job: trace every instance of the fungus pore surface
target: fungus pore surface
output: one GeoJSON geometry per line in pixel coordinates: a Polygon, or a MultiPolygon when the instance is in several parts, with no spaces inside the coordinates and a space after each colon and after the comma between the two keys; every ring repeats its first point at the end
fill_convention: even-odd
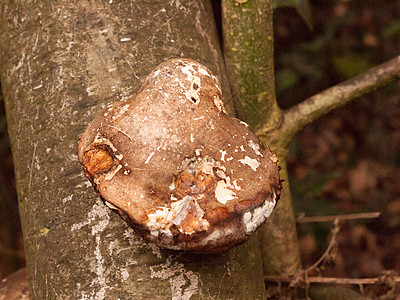
{"type": "Polygon", "coordinates": [[[276,155],[253,134],[247,124],[227,115],[223,103],[219,82],[207,68],[195,61],[184,59],[174,59],[161,64],[147,76],[139,92],[128,100],[112,103],[103,108],[89,125],[79,141],[78,156],[86,175],[107,205],[118,212],[131,227],[145,239],[165,248],[203,253],[221,252],[246,241],[269,216],[279,199],[281,187],[276,155]]]}

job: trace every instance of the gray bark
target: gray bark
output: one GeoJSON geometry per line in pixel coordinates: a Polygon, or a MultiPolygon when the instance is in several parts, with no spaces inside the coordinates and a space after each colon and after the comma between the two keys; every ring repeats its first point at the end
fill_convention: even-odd
{"type": "Polygon", "coordinates": [[[220,255],[196,256],[162,250],[155,246],[144,242],[115,214],[102,203],[84,177],[76,155],[78,138],[99,108],[107,103],[127,98],[138,90],[141,80],[160,62],[176,57],[191,58],[203,63],[219,77],[224,87],[226,98],[230,100],[210,4],[199,1],[156,1],[89,2],[80,0],[52,2],[28,1],[17,3],[5,1],[1,2],[0,39],[0,74],[6,106],[8,125],[15,165],[17,186],[27,260],[31,299],[255,299],[264,297],[263,279],[259,250],[255,239],[227,253],[220,255]]]}

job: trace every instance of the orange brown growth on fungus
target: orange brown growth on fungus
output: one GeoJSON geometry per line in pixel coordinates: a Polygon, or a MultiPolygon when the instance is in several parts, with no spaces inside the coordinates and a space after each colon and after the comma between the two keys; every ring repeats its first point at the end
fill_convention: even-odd
{"type": "Polygon", "coordinates": [[[92,147],[84,153],[83,158],[83,163],[85,167],[87,172],[92,176],[96,178],[100,175],[109,171],[110,171],[114,163],[114,160],[112,156],[106,146],[102,146],[98,147],[92,147]]]}
{"type": "Polygon", "coordinates": [[[109,104],[97,114],[79,140],[78,156],[87,176],[106,204],[115,209],[128,224],[145,239],[164,248],[202,253],[213,253],[225,251],[246,241],[268,218],[279,199],[281,187],[276,155],[254,135],[245,123],[227,115],[223,105],[221,91],[218,80],[206,67],[194,61],[185,59],[174,59],[161,64],[147,76],[139,92],[130,99],[109,104]]]}

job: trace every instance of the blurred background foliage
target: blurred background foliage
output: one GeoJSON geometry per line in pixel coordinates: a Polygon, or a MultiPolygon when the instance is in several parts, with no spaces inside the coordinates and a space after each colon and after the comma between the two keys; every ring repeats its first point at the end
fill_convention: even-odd
{"type": "MultiPolygon", "coordinates": [[[[317,216],[376,211],[384,213],[379,219],[347,221],[342,224],[342,229],[338,237],[338,246],[333,263],[325,268],[325,275],[348,277],[367,277],[380,275],[382,271],[388,269],[400,272],[400,84],[396,82],[325,116],[302,130],[292,142],[288,159],[288,166],[296,213],[317,216]]],[[[274,21],[275,35],[275,65],[278,102],[282,108],[288,108],[321,91],[399,55],[400,45],[400,0],[381,1],[375,0],[327,0],[323,1],[289,0],[276,0],[274,21]]],[[[0,270],[3,277],[24,265],[23,245],[20,230],[11,153],[7,134],[3,100],[0,96],[0,270]]],[[[332,223],[304,223],[298,225],[302,258],[305,267],[310,265],[324,252],[332,223]]]]}
{"type": "MultiPolygon", "coordinates": [[[[292,142],[288,159],[288,168],[296,215],[318,216],[378,211],[383,213],[379,219],[347,221],[343,222],[333,263],[325,268],[324,275],[343,277],[369,277],[378,276],[385,270],[394,270],[400,274],[400,83],[396,83],[356,100],[345,107],[332,112],[303,129],[292,142]]],[[[295,7],[281,7],[275,10],[275,70],[278,102],[282,108],[288,108],[319,92],[365,71],[398,55],[400,51],[400,1],[373,1],[347,0],[343,1],[308,1],[311,12],[313,29],[295,7]]],[[[304,266],[310,266],[325,250],[332,223],[302,223],[298,225],[302,258],[304,266]]]]}

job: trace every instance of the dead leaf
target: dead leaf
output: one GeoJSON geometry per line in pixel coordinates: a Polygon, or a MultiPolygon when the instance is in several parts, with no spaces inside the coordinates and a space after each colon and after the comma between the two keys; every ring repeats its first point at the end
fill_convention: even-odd
{"type": "Polygon", "coordinates": [[[369,161],[365,160],[361,160],[355,168],[348,173],[349,187],[351,192],[354,196],[359,197],[365,194],[368,190],[373,189],[377,186],[378,181],[377,174],[373,170],[369,161]]]}

